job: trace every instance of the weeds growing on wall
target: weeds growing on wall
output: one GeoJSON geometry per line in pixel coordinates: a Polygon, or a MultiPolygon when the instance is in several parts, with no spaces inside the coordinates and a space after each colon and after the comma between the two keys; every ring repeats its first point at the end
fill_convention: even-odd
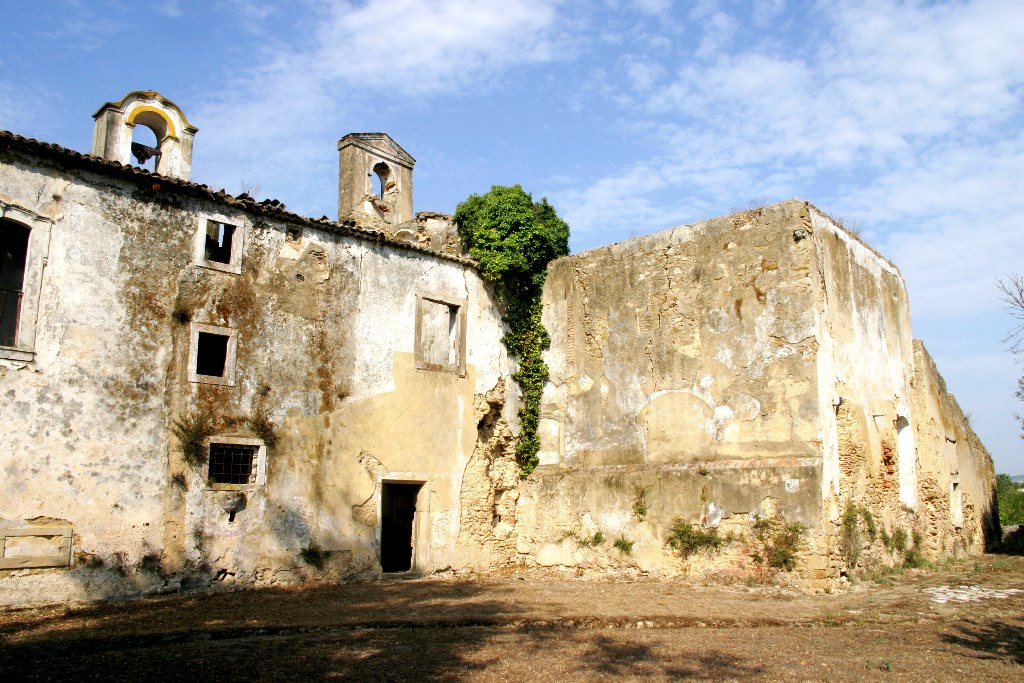
{"type": "Polygon", "coordinates": [[[859,508],[852,501],[847,500],[841,519],[840,544],[843,556],[848,567],[851,571],[856,565],[860,557],[861,549],[861,540],[859,524],[859,508]]]}
{"type": "Polygon", "coordinates": [[[754,561],[772,568],[787,571],[792,571],[796,568],[797,560],[797,554],[804,543],[806,530],[804,526],[795,522],[786,522],[780,518],[756,517],[752,526],[752,533],[760,546],[760,550],[753,554],[754,561]]]}
{"type": "Polygon", "coordinates": [[[632,549],[635,541],[630,540],[623,535],[621,535],[613,542],[613,547],[620,551],[624,555],[631,555],[632,549]]]}
{"type": "Polygon", "coordinates": [[[253,433],[257,437],[262,440],[269,449],[273,449],[277,445],[279,438],[277,433],[276,426],[270,418],[269,412],[265,406],[260,405],[253,408],[249,416],[245,418],[245,423],[253,433]]]}
{"type": "Polygon", "coordinates": [[[712,550],[720,548],[723,542],[716,528],[705,529],[699,525],[695,525],[677,517],[673,521],[666,544],[684,558],[688,558],[692,554],[701,550],[712,550]]]}
{"type": "Polygon", "coordinates": [[[864,522],[868,537],[870,541],[874,542],[878,535],[878,530],[871,511],[867,507],[862,507],[860,510],[861,516],[864,522]]]}
{"type": "Polygon", "coordinates": [[[521,476],[526,476],[537,466],[539,443],[537,431],[541,396],[549,371],[541,355],[551,342],[541,322],[542,303],[541,298],[549,261],[568,253],[569,228],[545,199],[537,202],[517,184],[511,187],[494,186],[485,195],[473,195],[457,206],[454,217],[464,247],[478,263],[482,276],[495,284],[498,296],[504,305],[504,321],[508,329],[503,341],[510,354],[518,360],[519,368],[513,376],[522,391],[523,401],[519,414],[521,434],[515,450],[521,476]]]}
{"type": "Polygon", "coordinates": [[[634,485],[633,490],[634,497],[633,504],[633,513],[638,522],[643,522],[649,511],[649,507],[646,496],[651,487],[644,487],[640,485],[634,485]]]}
{"type": "Polygon", "coordinates": [[[206,412],[194,409],[180,419],[174,421],[171,428],[172,432],[177,437],[184,458],[187,464],[192,467],[197,467],[203,464],[207,459],[206,440],[215,433],[215,424],[213,418],[206,412]]]}

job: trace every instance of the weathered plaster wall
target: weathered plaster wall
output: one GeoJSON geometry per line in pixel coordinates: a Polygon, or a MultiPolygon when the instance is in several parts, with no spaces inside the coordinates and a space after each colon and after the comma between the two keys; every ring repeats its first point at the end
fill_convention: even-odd
{"type": "MultiPolygon", "coordinates": [[[[151,299],[124,263],[148,264],[147,275],[165,287],[171,266],[159,266],[168,246],[145,238],[145,220],[166,219],[169,231],[186,229],[182,217],[166,216],[164,207],[144,203],[132,220],[121,220],[110,213],[108,197],[111,187],[96,178],[88,186],[51,167],[26,162],[0,165],[0,188],[6,201],[54,220],[42,283],[33,361],[0,361],[2,471],[0,496],[4,526],[68,524],[73,526],[73,568],[0,571],[0,602],[11,604],[52,601],[75,597],[108,597],[152,584],[134,574],[120,575],[163,547],[162,500],[165,483],[168,437],[163,394],[172,357],[168,323],[159,324],[159,309],[171,307],[172,296],[165,305],[151,299]],[[142,317],[145,326],[131,325],[142,317]]],[[[135,188],[115,188],[130,195],[135,188]]]]}
{"type": "MultiPolygon", "coordinates": [[[[916,500],[916,476],[915,449],[907,431],[900,439],[898,427],[915,422],[910,400],[913,360],[909,305],[904,281],[896,267],[826,215],[809,206],[808,229],[813,235],[820,339],[818,377],[824,458],[822,494],[825,504],[833,575],[846,570],[841,545],[841,515],[850,506],[867,509],[882,529],[914,526],[911,512],[916,500]]],[[[863,564],[877,560],[891,561],[878,538],[874,543],[864,534],[863,564]]]]}
{"type": "Polygon", "coordinates": [[[999,540],[998,521],[994,503],[994,467],[991,458],[940,375],[932,358],[920,340],[914,340],[915,381],[912,393],[913,410],[916,417],[914,428],[919,458],[918,491],[918,511],[922,518],[923,551],[930,558],[983,551],[987,545],[999,540]]]}
{"type": "Polygon", "coordinates": [[[542,407],[542,465],[524,488],[520,509],[520,550],[539,563],[574,564],[575,558],[555,549],[573,528],[593,526],[637,541],[633,556],[640,567],[671,569],[679,564],[664,548],[666,532],[674,517],[707,523],[709,504],[734,512],[737,521],[779,512],[788,519],[815,526],[819,518],[820,465],[815,290],[812,274],[813,242],[795,231],[805,229],[806,204],[789,202],[665,231],[561,259],[552,264],[545,289],[544,323],[553,340],[546,359],[552,371],[542,407]],[[639,491],[646,491],[650,512],[641,523],[631,511],[639,491]]]}
{"type": "Polygon", "coordinates": [[[150,589],[172,576],[200,582],[219,575],[228,582],[257,584],[326,578],[379,569],[380,495],[383,480],[423,482],[415,528],[416,570],[491,566],[494,547],[511,544],[496,511],[514,504],[516,483],[509,453],[493,444],[509,441],[515,412],[506,390],[507,361],[500,343],[503,327],[491,293],[470,266],[381,242],[272,218],[249,210],[244,202],[204,200],[160,190],[158,180],[137,183],[56,167],[13,154],[0,168],[0,185],[9,199],[53,218],[52,240],[41,302],[35,361],[3,363],[3,518],[8,524],[68,523],[75,529],[71,568],[0,570],[0,601],[10,604],[98,598],[150,589]],[[247,487],[245,506],[231,521],[206,481],[206,468],[186,465],[171,426],[197,411],[214,419],[216,437],[255,438],[251,418],[264,413],[274,426],[280,442],[269,450],[265,485],[247,487]],[[417,299],[423,294],[458,303],[465,320],[465,373],[418,369],[415,357],[417,299]],[[194,323],[236,330],[237,348],[234,386],[189,382],[189,344],[194,323]],[[237,225],[243,244],[238,274],[196,264],[197,242],[205,216],[237,225]],[[321,571],[302,561],[299,552],[314,545],[330,553],[321,571]],[[465,490],[486,504],[467,507],[465,490]]]}

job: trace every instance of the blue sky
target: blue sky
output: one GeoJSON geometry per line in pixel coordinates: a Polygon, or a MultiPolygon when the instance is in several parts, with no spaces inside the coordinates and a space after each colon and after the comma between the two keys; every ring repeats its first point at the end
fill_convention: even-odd
{"type": "Polygon", "coordinates": [[[0,127],[88,152],[95,109],[135,89],[153,89],[176,102],[198,128],[192,177],[198,182],[284,201],[290,210],[313,216],[337,216],[337,139],[349,132],[386,130],[417,159],[415,209],[451,212],[458,202],[495,184],[519,183],[536,196],[547,196],[572,227],[574,251],[756,205],[799,196],[840,218],[900,266],[910,291],[915,336],[922,338],[992,454],[999,471],[1024,474],[1024,446],[1013,414],[1024,409],[1012,396],[1020,372],[1001,340],[1013,323],[1001,306],[994,280],[1024,266],[1024,2],[1008,0],[945,3],[619,0],[368,0],[361,2],[226,0],[142,2],[127,0],[5,2],[0,61],[0,127]]]}

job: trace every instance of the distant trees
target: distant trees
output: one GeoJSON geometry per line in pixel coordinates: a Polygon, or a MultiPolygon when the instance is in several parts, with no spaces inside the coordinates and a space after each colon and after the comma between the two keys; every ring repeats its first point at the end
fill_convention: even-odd
{"type": "Polygon", "coordinates": [[[997,474],[996,493],[998,505],[1000,522],[1002,526],[1024,524],[1024,493],[1012,479],[1009,474],[997,474]]]}

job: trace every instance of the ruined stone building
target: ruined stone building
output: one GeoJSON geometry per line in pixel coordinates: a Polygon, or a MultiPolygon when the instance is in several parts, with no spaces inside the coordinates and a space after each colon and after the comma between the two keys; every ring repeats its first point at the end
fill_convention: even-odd
{"type": "Polygon", "coordinates": [[[646,236],[560,259],[550,266],[543,319],[552,339],[541,423],[541,467],[522,480],[513,459],[518,401],[497,298],[462,251],[450,220],[442,214],[412,213],[413,158],[385,133],[351,134],[339,140],[339,220],[299,217],[282,204],[213,190],[190,179],[194,128],[179,108],[155,92],[135,92],[98,110],[91,155],[0,131],[0,335],[0,545],[0,604],[15,605],[135,595],[192,586],[262,585],[526,565],[661,573],[750,571],[754,554],[743,532],[757,517],[779,517],[806,526],[797,576],[823,582],[872,562],[898,562],[898,552],[866,532],[855,557],[843,552],[842,518],[847,509],[868,510],[875,530],[910,529],[927,557],[980,551],[992,528],[992,464],[920,342],[912,340],[905,284],[894,266],[813,206],[796,200],[646,236]],[[721,552],[681,559],[664,541],[676,519],[736,534],[721,552]],[[133,140],[140,126],[154,131],[156,147],[133,140]]]}

